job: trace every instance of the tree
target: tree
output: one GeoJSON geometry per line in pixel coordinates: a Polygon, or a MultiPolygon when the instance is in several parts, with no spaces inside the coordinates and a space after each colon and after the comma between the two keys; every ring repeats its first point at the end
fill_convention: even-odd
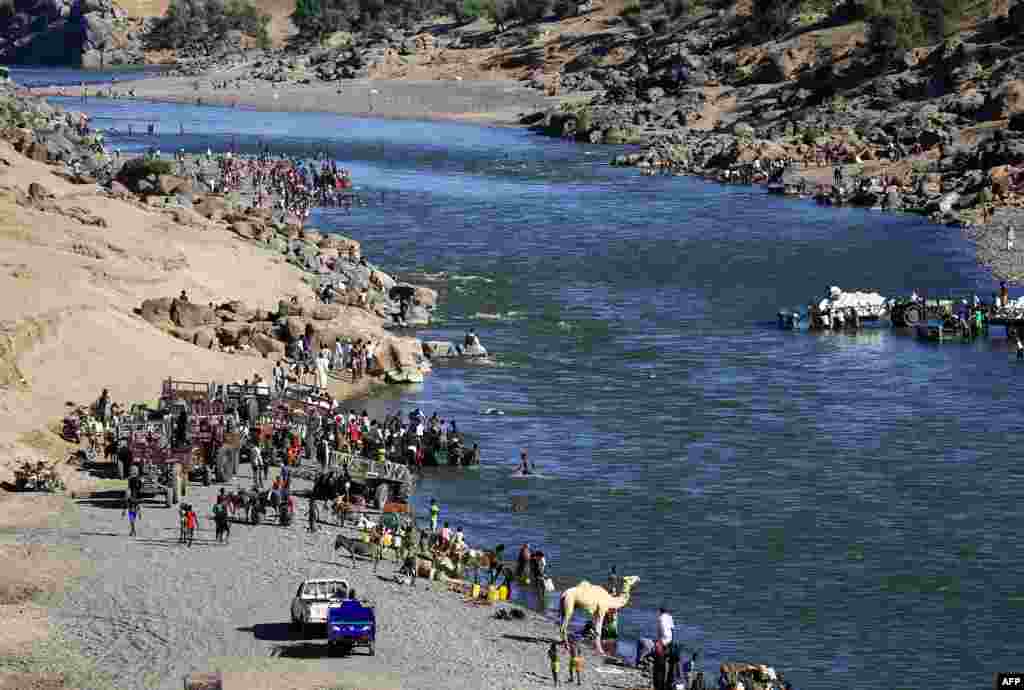
{"type": "Polygon", "coordinates": [[[924,44],[927,36],[921,15],[911,0],[871,0],[866,4],[868,20],[868,44],[887,60],[897,50],[904,50],[924,44]]]}
{"type": "Polygon", "coordinates": [[[152,47],[160,49],[179,49],[191,43],[210,43],[221,39],[230,31],[236,30],[256,38],[262,46],[270,44],[267,29],[269,16],[260,12],[247,0],[228,0],[227,5],[221,0],[171,0],[165,15],[157,20],[147,36],[147,42],[152,47]]]}
{"type": "Polygon", "coordinates": [[[323,7],[320,0],[296,0],[295,10],[290,17],[301,34],[314,37],[319,39],[325,30],[323,19],[323,7]]]}
{"type": "Polygon", "coordinates": [[[483,10],[483,3],[479,0],[446,0],[445,7],[447,13],[452,16],[460,23],[468,23],[473,21],[480,17],[483,10]]]}
{"type": "Polygon", "coordinates": [[[786,32],[790,26],[790,22],[800,8],[799,0],[753,0],[751,17],[754,23],[754,27],[757,37],[769,39],[774,38],[786,32]]]}
{"type": "Polygon", "coordinates": [[[500,33],[504,31],[511,22],[517,18],[516,7],[513,0],[488,0],[484,8],[485,15],[495,24],[496,30],[500,33]]]}
{"type": "Polygon", "coordinates": [[[549,10],[549,0],[515,0],[515,13],[518,19],[524,23],[531,23],[538,22],[545,18],[549,10]]]}

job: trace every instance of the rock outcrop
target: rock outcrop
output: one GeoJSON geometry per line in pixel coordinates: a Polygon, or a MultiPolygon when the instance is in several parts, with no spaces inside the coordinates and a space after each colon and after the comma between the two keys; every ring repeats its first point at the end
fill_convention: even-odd
{"type": "Polygon", "coordinates": [[[137,22],[130,20],[124,10],[110,0],[16,0],[7,12],[0,11],[0,63],[20,64],[66,65],[88,68],[100,68],[143,63],[143,55],[141,39],[142,26],[137,22]]]}

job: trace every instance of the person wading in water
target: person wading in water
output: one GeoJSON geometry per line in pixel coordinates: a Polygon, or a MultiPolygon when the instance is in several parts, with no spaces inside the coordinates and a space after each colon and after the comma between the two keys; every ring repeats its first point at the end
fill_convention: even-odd
{"type": "Polygon", "coordinates": [[[524,449],[521,453],[520,463],[518,467],[518,472],[523,475],[531,474],[531,470],[528,462],[527,453],[524,449]]]}

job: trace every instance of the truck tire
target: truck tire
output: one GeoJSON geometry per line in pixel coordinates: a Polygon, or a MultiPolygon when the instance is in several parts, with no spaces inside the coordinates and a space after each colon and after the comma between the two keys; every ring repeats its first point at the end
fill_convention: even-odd
{"type": "Polygon", "coordinates": [[[172,504],[176,506],[179,500],[177,483],[175,482],[171,489],[171,494],[172,504]]]}
{"type": "Polygon", "coordinates": [[[171,487],[167,487],[165,491],[165,495],[166,507],[171,508],[173,504],[173,490],[171,487]]]}

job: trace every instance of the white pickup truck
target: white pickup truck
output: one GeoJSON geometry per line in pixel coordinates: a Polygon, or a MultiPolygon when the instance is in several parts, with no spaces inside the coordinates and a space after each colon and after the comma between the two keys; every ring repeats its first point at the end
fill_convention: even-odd
{"type": "Polygon", "coordinates": [[[309,628],[314,625],[321,626],[326,630],[328,608],[332,603],[336,604],[348,597],[349,587],[347,581],[337,578],[320,578],[307,580],[299,586],[291,605],[291,623],[293,630],[301,631],[305,634],[309,632],[309,628]]]}

